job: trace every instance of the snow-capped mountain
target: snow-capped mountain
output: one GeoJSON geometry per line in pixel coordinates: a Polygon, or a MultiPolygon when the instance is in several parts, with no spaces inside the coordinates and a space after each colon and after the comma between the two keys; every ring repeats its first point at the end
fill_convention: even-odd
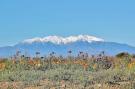
{"type": "Polygon", "coordinates": [[[121,52],[128,52],[134,54],[135,54],[135,47],[130,46],[126,44],[122,44],[113,42],[107,42],[100,38],[94,37],[95,36],[83,35],[80,35],[76,36],[63,37],[57,36],[49,36],[42,38],[38,38],[40,37],[25,40],[13,46],[0,47],[0,57],[7,57],[11,56],[15,54],[17,50],[21,51],[22,54],[26,54],[30,56],[35,56],[35,52],[40,52],[41,54],[41,56],[47,55],[53,51],[59,55],[67,55],[67,51],[72,50],[72,54],[76,56],[79,51],[87,52],[89,54],[98,54],[103,51],[104,51],[106,55],[115,55],[121,52]]]}
{"type": "Polygon", "coordinates": [[[42,38],[37,37],[35,38],[24,40],[23,43],[27,43],[40,42],[50,42],[56,44],[63,44],[72,43],[78,41],[84,41],[88,42],[97,41],[105,41],[103,39],[92,36],[86,35],[80,35],[76,36],[71,36],[67,37],[63,38],[65,37],[55,36],[50,36],[42,38]]]}

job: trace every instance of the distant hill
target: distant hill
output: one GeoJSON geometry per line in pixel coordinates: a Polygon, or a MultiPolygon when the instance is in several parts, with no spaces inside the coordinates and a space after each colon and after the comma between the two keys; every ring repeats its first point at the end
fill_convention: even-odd
{"type": "Polygon", "coordinates": [[[113,42],[107,42],[102,39],[93,36],[85,35],[80,35],[78,36],[63,37],[57,36],[50,36],[42,38],[36,38],[24,40],[24,41],[17,44],[13,46],[0,47],[0,57],[8,57],[14,55],[16,52],[18,50],[22,52],[22,54],[27,54],[31,56],[34,56],[37,51],[41,53],[42,56],[47,55],[53,51],[59,55],[67,55],[67,51],[72,50],[72,54],[76,56],[79,51],[87,52],[89,54],[98,54],[103,51],[104,51],[106,55],[112,55],[112,56],[117,54],[121,52],[128,52],[132,54],[135,54],[135,47],[130,46],[126,44],[122,44],[113,42]]]}

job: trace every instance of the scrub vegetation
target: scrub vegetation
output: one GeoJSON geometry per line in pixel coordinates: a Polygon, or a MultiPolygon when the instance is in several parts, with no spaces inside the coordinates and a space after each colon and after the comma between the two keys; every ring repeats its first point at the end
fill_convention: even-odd
{"type": "Polygon", "coordinates": [[[87,55],[89,54],[84,52],[80,52],[79,51],[78,56],[72,56],[72,51],[68,51],[67,55],[69,55],[67,57],[59,56],[54,52],[50,53],[50,55],[43,57],[40,56],[40,52],[36,52],[35,55],[37,56],[33,57],[29,57],[25,55],[21,54],[22,53],[18,51],[13,57],[9,58],[1,58],[0,61],[0,89],[135,89],[135,55],[132,55],[124,52],[120,53],[115,56],[106,56],[104,52],[99,53],[101,54],[95,55],[87,55]]]}

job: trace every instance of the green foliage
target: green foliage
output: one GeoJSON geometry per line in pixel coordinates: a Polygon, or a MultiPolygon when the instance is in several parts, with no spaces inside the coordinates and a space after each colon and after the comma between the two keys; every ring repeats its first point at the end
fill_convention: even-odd
{"type": "Polygon", "coordinates": [[[129,57],[132,56],[128,53],[124,52],[120,53],[115,56],[119,58],[129,57]]]}

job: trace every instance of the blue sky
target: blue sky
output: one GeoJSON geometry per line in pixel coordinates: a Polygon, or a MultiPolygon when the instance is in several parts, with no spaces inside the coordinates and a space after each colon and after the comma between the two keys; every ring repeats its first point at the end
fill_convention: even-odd
{"type": "Polygon", "coordinates": [[[129,44],[135,46],[135,39],[134,41],[135,35],[135,1],[133,0],[0,0],[0,46],[11,45],[16,44],[16,43],[28,38],[37,37],[42,37],[50,35],[54,35],[65,36],[83,34],[93,35],[105,39],[106,41],[110,41],[129,44]]]}

